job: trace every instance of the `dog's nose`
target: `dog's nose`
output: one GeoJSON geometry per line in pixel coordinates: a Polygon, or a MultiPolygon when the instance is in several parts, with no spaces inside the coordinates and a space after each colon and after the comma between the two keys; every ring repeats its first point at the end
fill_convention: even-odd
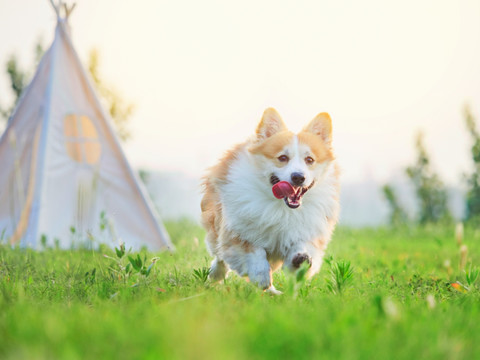
{"type": "Polygon", "coordinates": [[[295,172],[291,174],[291,178],[293,185],[300,186],[304,183],[305,179],[305,178],[303,174],[298,172],[295,172]]]}

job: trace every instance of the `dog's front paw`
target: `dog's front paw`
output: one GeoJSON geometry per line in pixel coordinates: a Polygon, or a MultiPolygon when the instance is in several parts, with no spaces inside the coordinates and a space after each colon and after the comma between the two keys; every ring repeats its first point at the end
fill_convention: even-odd
{"type": "Polygon", "coordinates": [[[301,265],[302,263],[307,262],[311,268],[312,264],[312,258],[308,255],[304,253],[299,253],[295,255],[292,260],[292,266],[294,269],[298,269],[301,265]]]}
{"type": "Polygon", "coordinates": [[[270,272],[268,271],[263,271],[259,272],[253,272],[248,275],[250,281],[258,286],[262,289],[265,290],[271,287],[272,284],[271,279],[270,272]]]}
{"type": "Polygon", "coordinates": [[[265,292],[270,294],[273,295],[282,295],[283,293],[283,292],[276,289],[273,284],[269,287],[269,288],[265,290],[265,292]]]}
{"type": "Polygon", "coordinates": [[[212,263],[210,268],[209,275],[209,279],[210,279],[215,282],[216,281],[220,281],[224,279],[228,271],[228,268],[224,262],[215,258],[212,263]]]}

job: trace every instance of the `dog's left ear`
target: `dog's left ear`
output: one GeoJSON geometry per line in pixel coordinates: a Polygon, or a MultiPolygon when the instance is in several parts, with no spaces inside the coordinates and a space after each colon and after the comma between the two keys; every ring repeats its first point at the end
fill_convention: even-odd
{"type": "Polygon", "coordinates": [[[332,123],[331,118],[329,114],[324,112],[317,115],[303,130],[304,131],[309,132],[321,137],[324,142],[328,145],[330,145],[332,140],[332,123]]]}
{"type": "Polygon", "coordinates": [[[281,131],[287,130],[287,129],[282,119],[277,111],[273,108],[267,108],[264,112],[261,120],[257,128],[256,132],[258,140],[263,140],[281,131]]]}

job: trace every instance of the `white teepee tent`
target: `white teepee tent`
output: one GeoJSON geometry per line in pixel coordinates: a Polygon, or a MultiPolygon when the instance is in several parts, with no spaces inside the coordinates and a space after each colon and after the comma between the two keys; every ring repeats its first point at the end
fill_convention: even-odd
{"type": "Polygon", "coordinates": [[[110,124],[110,120],[103,110],[70,40],[67,19],[70,12],[65,6],[65,17],[60,17],[60,7],[54,5],[58,20],[53,43],[40,62],[36,74],[20,100],[0,140],[0,240],[6,239],[12,244],[37,247],[41,238],[57,242],[64,248],[88,238],[104,240],[112,238],[136,249],[146,245],[149,249],[172,248],[167,232],[154,212],[143,188],[128,163],[110,124]]]}

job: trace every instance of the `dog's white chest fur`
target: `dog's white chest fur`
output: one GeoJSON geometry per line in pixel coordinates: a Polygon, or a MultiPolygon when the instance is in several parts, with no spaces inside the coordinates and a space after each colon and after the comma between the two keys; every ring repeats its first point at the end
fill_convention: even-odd
{"type": "Polygon", "coordinates": [[[289,249],[302,243],[323,238],[328,242],[332,231],[332,226],[336,221],[339,209],[338,200],[337,179],[335,175],[335,164],[331,162],[322,179],[316,179],[316,185],[308,191],[303,200],[303,204],[297,209],[292,209],[285,205],[284,201],[273,196],[270,184],[265,180],[268,176],[257,169],[249,153],[244,149],[237,157],[231,165],[227,180],[220,188],[220,196],[226,228],[236,234],[243,240],[265,249],[267,253],[275,253],[282,256],[288,253],[289,249]]]}

